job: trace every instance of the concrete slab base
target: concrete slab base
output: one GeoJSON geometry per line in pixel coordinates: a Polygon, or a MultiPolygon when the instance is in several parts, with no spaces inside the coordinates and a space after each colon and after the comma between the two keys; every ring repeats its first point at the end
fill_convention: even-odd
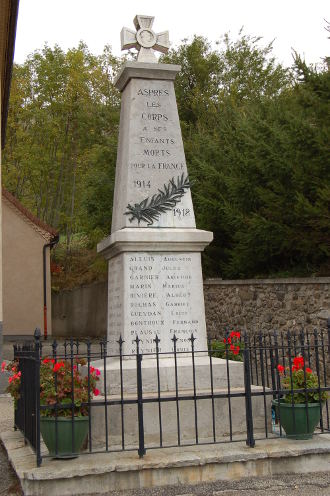
{"type": "Polygon", "coordinates": [[[111,490],[123,490],[170,485],[191,484],[221,480],[235,480],[246,477],[272,476],[278,474],[330,471],[330,434],[317,435],[307,441],[296,441],[278,438],[258,441],[254,449],[249,448],[242,442],[215,445],[149,450],[143,459],[139,459],[136,452],[88,454],[73,460],[60,460],[44,459],[41,467],[37,468],[34,454],[29,446],[24,446],[24,441],[21,433],[12,431],[1,433],[0,438],[4,445],[10,461],[20,480],[25,496],[45,495],[50,496],[64,495],[111,494],[111,490]]]}

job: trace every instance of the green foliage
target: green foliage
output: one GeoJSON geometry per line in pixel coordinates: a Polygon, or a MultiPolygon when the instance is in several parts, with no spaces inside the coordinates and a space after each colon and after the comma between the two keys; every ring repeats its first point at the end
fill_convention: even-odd
{"type": "Polygon", "coordinates": [[[329,275],[330,234],[329,197],[330,172],[328,148],[329,138],[329,124],[330,78],[327,67],[317,69],[309,67],[296,56],[294,70],[282,68],[271,56],[272,46],[260,47],[260,39],[243,35],[234,43],[226,35],[219,50],[213,52],[205,40],[196,37],[190,45],[186,42],[165,60],[182,64],[183,70],[176,87],[190,177],[194,181],[193,196],[198,226],[214,232],[214,241],[205,253],[203,270],[207,275],[229,277],[259,277],[286,273],[288,275],[329,275]],[[202,94],[199,100],[195,93],[194,102],[207,97],[208,102],[195,108],[181,89],[193,80],[193,92],[202,94]],[[204,71],[210,70],[209,94],[204,91],[204,71]]]}
{"type": "Polygon", "coordinates": [[[235,354],[230,350],[228,346],[227,347],[227,352],[226,349],[226,344],[223,342],[218,340],[214,340],[211,344],[211,356],[213,357],[225,359],[228,357],[228,360],[238,361],[242,362],[243,361],[242,352],[242,348],[239,353],[240,354],[235,354]]]}
{"type": "MultiPolygon", "coordinates": [[[[86,186],[89,192],[94,186],[91,176],[103,148],[116,147],[117,131],[119,116],[119,94],[112,84],[113,76],[118,69],[119,61],[112,56],[109,47],[105,48],[103,55],[93,56],[82,42],[78,47],[64,52],[57,45],[52,49],[47,46],[29,56],[23,65],[14,67],[7,132],[7,143],[4,156],[3,174],[6,187],[36,213],[38,217],[61,231],[67,237],[67,247],[69,252],[72,234],[84,228],[86,186]]],[[[104,191],[108,202],[112,202],[113,181],[108,191],[104,191]]],[[[114,169],[114,157],[107,166],[114,169]]],[[[104,174],[110,175],[103,169],[104,174]]]]}
{"type": "MultiPolygon", "coordinates": [[[[79,233],[72,236],[69,254],[67,251],[66,236],[61,236],[59,241],[52,253],[52,262],[51,266],[52,274],[52,289],[59,292],[62,288],[71,289],[83,285],[87,285],[99,281],[106,280],[107,276],[107,263],[105,259],[96,253],[95,245],[92,245],[91,237],[84,234],[79,233]]],[[[99,239],[104,236],[100,230],[99,239]]],[[[95,237],[97,232],[93,231],[95,237]]],[[[99,240],[95,238],[95,243],[99,240]]]]}
{"type": "MultiPolygon", "coordinates": [[[[94,395],[96,396],[100,393],[96,386],[99,380],[100,370],[90,367],[89,379],[87,373],[82,373],[82,367],[86,365],[86,360],[82,359],[76,358],[72,369],[70,361],[61,361],[55,362],[55,359],[44,358],[40,364],[40,404],[50,407],[41,410],[41,416],[55,416],[55,409],[51,407],[58,403],[57,415],[68,417],[72,415],[72,408],[61,408],[61,405],[72,405],[72,388],[74,395],[74,416],[85,416],[89,414],[87,407],[81,404],[88,402],[94,395]]],[[[3,362],[1,368],[1,372],[9,372],[7,391],[14,399],[15,409],[20,398],[21,380],[22,374],[19,368],[19,360],[7,363],[3,362]]]]}
{"type": "MultiPolygon", "coordinates": [[[[234,42],[226,34],[213,48],[205,38],[197,36],[190,42],[184,40],[181,45],[162,58],[163,62],[180,64],[182,68],[176,79],[175,88],[198,228],[214,231],[214,241],[204,254],[204,275],[236,278],[287,275],[330,275],[330,173],[329,154],[330,72],[326,64],[322,67],[309,67],[296,53],[293,68],[286,68],[276,62],[272,54],[272,43],[263,45],[261,38],[249,36],[242,32],[234,42]]],[[[3,177],[5,186],[42,219],[60,230],[62,237],[62,256],[55,255],[68,277],[58,277],[58,287],[101,278],[105,267],[96,259],[95,244],[110,232],[119,118],[120,97],[112,82],[121,60],[115,58],[107,46],[101,56],[93,56],[82,42],[78,47],[65,52],[56,46],[52,49],[47,46],[29,56],[25,63],[14,67],[6,145],[3,162],[3,177]],[[79,232],[88,237],[86,249],[74,253],[75,236],[79,232]],[[93,259],[98,269],[91,269],[93,259]]]]}
{"type": "Polygon", "coordinates": [[[21,373],[19,370],[19,363],[16,359],[8,363],[2,361],[1,370],[1,374],[6,372],[9,374],[8,381],[8,385],[5,391],[10,394],[14,401],[14,405],[16,409],[17,403],[20,397],[21,373]]]}
{"type": "MultiPolygon", "coordinates": [[[[305,373],[303,369],[300,369],[292,372],[292,376],[288,375],[283,381],[284,388],[289,390],[294,389],[292,390],[304,389],[306,386],[306,389],[318,389],[318,379],[315,373],[305,373]]],[[[314,392],[309,392],[306,394],[303,392],[295,393],[292,395],[291,393],[287,393],[284,398],[285,403],[292,403],[292,396],[294,403],[301,404],[306,402],[306,395],[307,397],[307,403],[316,403],[320,401],[326,401],[327,397],[327,393],[324,391],[320,393],[316,391],[314,392]]]]}
{"type": "Polygon", "coordinates": [[[236,361],[243,361],[243,357],[244,343],[240,341],[241,336],[239,332],[233,330],[230,335],[222,340],[212,340],[211,345],[211,356],[218,358],[226,359],[236,361]]]}
{"type": "Polygon", "coordinates": [[[72,408],[61,408],[61,405],[72,405],[72,391],[74,399],[74,416],[87,416],[89,413],[88,408],[81,404],[89,402],[89,396],[92,400],[93,394],[96,396],[100,393],[96,386],[98,379],[99,371],[93,367],[90,368],[89,381],[88,380],[88,374],[82,374],[81,367],[86,365],[86,361],[82,359],[76,359],[72,370],[70,361],[61,361],[54,363],[54,359],[45,358],[40,365],[40,405],[50,407],[41,410],[41,415],[49,417],[55,416],[55,409],[53,407],[56,403],[58,406],[56,411],[58,416],[64,416],[68,417],[72,415],[72,408]]]}
{"type": "Polygon", "coordinates": [[[290,391],[284,395],[284,403],[298,403],[302,404],[307,402],[310,403],[316,403],[320,401],[325,401],[329,395],[325,391],[319,392],[317,390],[320,386],[318,377],[310,368],[306,366],[304,358],[301,356],[293,357],[291,369],[280,364],[277,365],[277,369],[280,376],[282,376],[282,384],[285,390],[290,391]],[[313,389],[316,391],[307,391],[308,389],[313,389]],[[306,391],[298,391],[300,390],[306,390],[306,391]]]}

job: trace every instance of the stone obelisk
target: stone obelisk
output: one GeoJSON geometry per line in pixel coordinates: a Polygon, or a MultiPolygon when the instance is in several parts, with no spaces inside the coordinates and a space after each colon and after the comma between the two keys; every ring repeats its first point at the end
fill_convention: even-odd
{"type": "Polygon", "coordinates": [[[108,339],[110,349],[117,350],[120,334],[124,342],[124,353],[128,355],[134,354],[136,349],[136,335],[140,340],[140,352],[152,354],[155,350],[155,335],[160,339],[159,348],[161,352],[171,351],[173,347],[173,335],[177,338],[177,351],[189,351],[191,347],[190,336],[195,335],[195,350],[207,350],[201,259],[201,253],[212,240],[213,233],[196,229],[195,220],[174,89],[174,80],[181,66],[157,63],[154,50],[166,53],[169,47],[168,32],[155,33],[152,28],[154,17],[138,15],[134,20],[136,32],[124,27],[121,33],[122,49],[136,48],[138,53],[137,62],[126,62],[116,79],[115,84],[122,94],[119,138],[111,235],[98,244],[98,251],[109,260],[108,291],[108,339]]]}

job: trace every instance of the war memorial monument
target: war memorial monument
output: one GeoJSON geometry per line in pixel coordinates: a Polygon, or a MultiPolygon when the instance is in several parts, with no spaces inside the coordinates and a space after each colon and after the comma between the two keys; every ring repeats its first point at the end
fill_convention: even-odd
{"type": "MultiPolygon", "coordinates": [[[[139,342],[139,353],[143,354],[142,369],[143,394],[151,395],[173,395],[177,389],[190,395],[194,387],[207,392],[210,388],[210,358],[207,352],[207,345],[201,260],[201,253],[213,238],[213,233],[196,228],[191,192],[180,127],[173,81],[181,68],[177,65],[158,63],[154,51],[167,52],[169,47],[168,31],[157,33],[153,30],[153,17],[137,15],[134,20],[136,31],[124,27],[121,33],[122,49],[138,49],[137,61],[126,62],[116,77],[115,84],[122,96],[111,235],[99,243],[98,250],[108,261],[108,355],[118,354],[118,342],[122,341],[122,359],[115,357],[107,360],[106,368],[101,360],[95,365],[106,373],[106,395],[136,394],[136,365],[137,337],[139,342]],[[194,349],[194,371],[192,371],[192,337],[194,349]],[[160,359],[155,358],[156,340],[160,359]],[[174,340],[177,354],[176,361],[173,356],[174,340]]],[[[144,406],[146,442],[159,437],[158,405],[154,403],[144,406]]],[[[170,441],[176,439],[177,413],[172,402],[162,404],[164,437],[170,441]]],[[[191,413],[192,401],[183,401],[180,407],[183,438],[188,440],[194,437],[195,427],[191,413]]],[[[225,360],[212,358],[213,388],[228,389],[228,377],[225,360]]],[[[205,439],[211,437],[210,413],[211,401],[206,401],[199,405],[199,431],[205,439]]],[[[137,435],[136,409],[125,406],[124,421],[127,441],[135,442],[137,435]]],[[[93,440],[104,439],[104,415],[101,409],[93,408],[93,440]]],[[[244,383],[242,363],[232,362],[230,369],[230,386],[240,388],[244,383]]],[[[120,442],[120,410],[113,407],[111,411],[112,443],[120,442]]],[[[245,423],[241,398],[237,400],[237,430],[245,423]]],[[[228,416],[224,402],[218,401],[220,423],[223,427],[228,416]]]]}

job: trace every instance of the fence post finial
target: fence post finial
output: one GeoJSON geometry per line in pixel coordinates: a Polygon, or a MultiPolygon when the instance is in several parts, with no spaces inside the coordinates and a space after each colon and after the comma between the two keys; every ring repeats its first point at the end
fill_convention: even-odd
{"type": "Polygon", "coordinates": [[[41,336],[41,332],[40,328],[37,327],[34,332],[34,337],[36,340],[40,340],[41,336]]]}

